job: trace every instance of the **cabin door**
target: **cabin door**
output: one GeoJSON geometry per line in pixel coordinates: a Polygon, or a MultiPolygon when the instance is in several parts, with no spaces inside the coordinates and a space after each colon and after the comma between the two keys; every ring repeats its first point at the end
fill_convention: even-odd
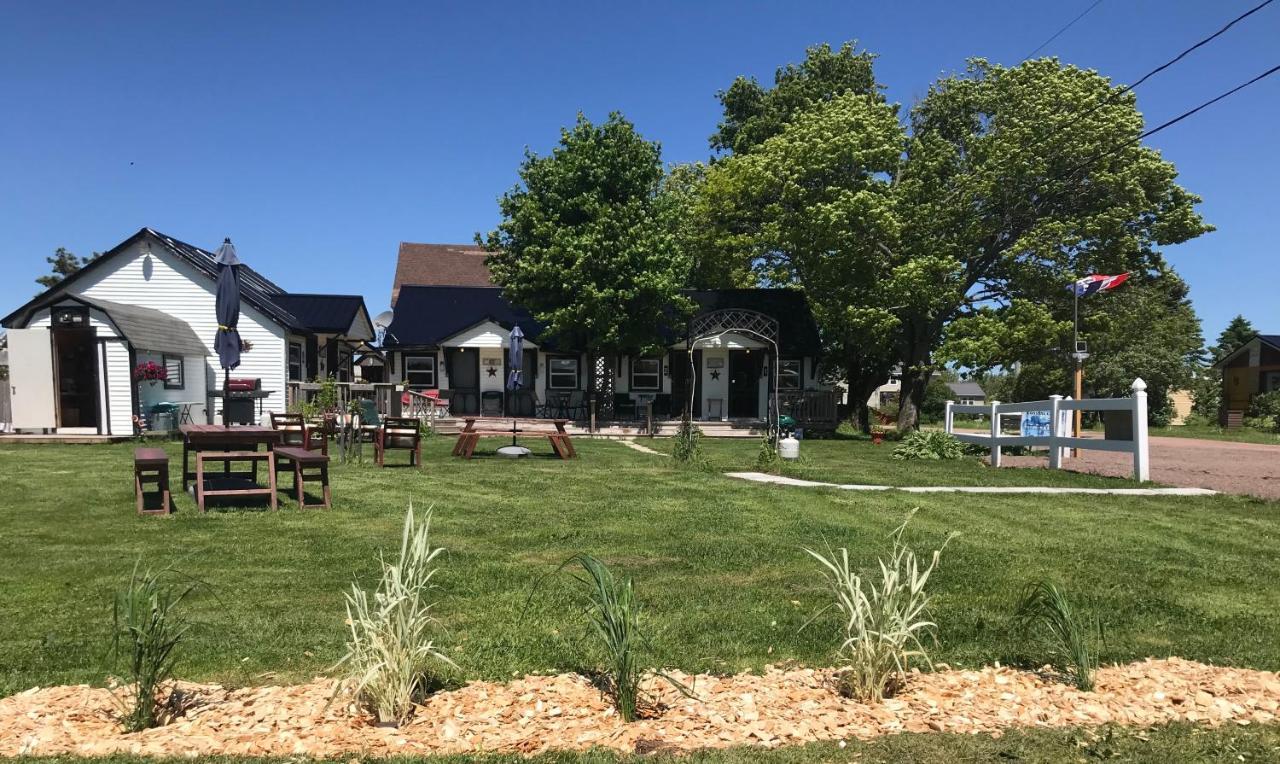
{"type": "Polygon", "coordinates": [[[90,328],[52,329],[56,375],[58,428],[99,428],[98,407],[99,396],[96,330],[90,328]]]}
{"type": "Polygon", "coordinates": [[[10,329],[7,333],[9,360],[9,377],[6,381],[10,388],[12,420],[14,429],[51,429],[57,426],[55,407],[56,390],[53,375],[53,359],[51,330],[39,328],[35,329],[10,329]]]}
{"type": "Polygon", "coordinates": [[[446,348],[445,355],[451,393],[450,410],[455,415],[478,415],[480,411],[480,384],[479,353],[475,348],[469,349],[446,348]]]}
{"type": "Polygon", "coordinates": [[[693,367],[691,373],[689,353],[685,350],[671,350],[669,367],[671,374],[672,403],[670,409],[673,418],[681,418],[685,409],[689,405],[690,383],[694,384],[692,419],[699,419],[702,415],[702,350],[693,350],[693,367]]]}
{"type": "Polygon", "coordinates": [[[729,370],[728,415],[731,419],[759,418],[760,412],[760,398],[759,393],[760,367],[759,360],[764,357],[762,352],[751,353],[745,350],[729,350],[728,372],[729,370]]]}

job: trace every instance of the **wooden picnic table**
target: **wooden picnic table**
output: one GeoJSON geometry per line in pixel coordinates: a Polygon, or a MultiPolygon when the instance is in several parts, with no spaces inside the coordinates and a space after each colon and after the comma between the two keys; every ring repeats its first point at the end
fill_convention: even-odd
{"type": "Polygon", "coordinates": [[[467,416],[462,417],[465,424],[459,432],[452,454],[470,459],[480,437],[487,437],[531,435],[548,439],[556,455],[564,461],[577,455],[565,426],[572,420],[566,419],[552,419],[467,416]],[[555,430],[543,428],[529,429],[527,425],[553,425],[555,430]]]}
{"type": "Polygon", "coordinates": [[[276,480],[274,447],[282,442],[283,433],[270,427],[251,425],[185,424],[178,427],[183,436],[183,492],[187,491],[190,483],[194,482],[197,507],[204,512],[206,497],[228,495],[242,496],[267,495],[272,509],[276,508],[276,480]],[[230,469],[231,462],[252,462],[253,471],[242,476],[247,482],[237,487],[211,489],[207,484],[211,478],[205,474],[205,461],[221,461],[223,465],[222,477],[229,480],[233,476],[230,469]],[[257,486],[257,461],[267,462],[268,487],[257,486]],[[195,471],[190,469],[190,456],[195,453],[195,471]],[[266,452],[258,452],[258,445],[266,445],[266,452]]]}

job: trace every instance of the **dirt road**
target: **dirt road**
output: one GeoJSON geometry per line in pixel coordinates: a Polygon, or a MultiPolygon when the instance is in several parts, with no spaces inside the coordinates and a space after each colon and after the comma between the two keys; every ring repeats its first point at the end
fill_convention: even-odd
{"type": "MultiPolygon", "coordinates": [[[[1151,479],[1156,482],[1175,486],[1198,487],[1268,499],[1280,499],[1280,446],[1174,437],[1151,437],[1150,442],[1151,479]]],[[[1128,477],[1132,475],[1132,456],[1124,453],[1082,450],[1079,458],[1064,460],[1064,468],[1110,476],[1128,477]]],[[[1006,457],[1003,464],[1014,466],[1047,466],[1047,456],[1006,457]]]]}

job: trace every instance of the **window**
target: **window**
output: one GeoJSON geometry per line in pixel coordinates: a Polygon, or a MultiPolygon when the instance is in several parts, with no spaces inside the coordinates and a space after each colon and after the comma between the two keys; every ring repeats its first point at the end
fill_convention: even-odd
{"type": "Polygon", "coordinates": [[[288,379],[291,381],[300,381],[303,377],[303,348],[301,343],[290,342],[288,346],[288,379]]]}
{"type": "Polygon", "coordinates": [[[51,314],[52,323],[55,328],[84,328],[89,326],[89,315],[88,308],[84,306],[56,307],[51,314]]]}
{"type": "Polygon", "coordinates": [[[164,384],[164,389],[174,389],[179,390],[184,389],[184,365],[182,356],[174,356],[162,354],[162,364],[166,371],[166,378],[164,384]]]}
{"type": "Polygon", "coordinates": [[[352,353],[349,351],[340,350],[338,354],[338,367],[335,375],[338,382],[349,383],[352,381],[352,353]]]}
{"type": "Polygon", "coordinates": [[[436,358],[432,356],[406,356],[404,360],[405,380],[411,388],[417,389],[422,388],[437,388],[436,371],[436,358]]]}
{"type": "Polygon", "coordinates": [[[548,359],[548,389],[572,390],[578,389],[579,367],[578,357],[553,357],[548,359]]]}
{"type": "Polygon", "coordinates": [[[631,390],[657,390],[661,389],[662,360],[657,357],[645,357],[643,358],[633,358],[631,366],[631,390]]]}
{"type": "Polygon", "coordinates": [[[778,383],[780,389],[801,389],[803,385],[803,359],[790,358],[792,359],[780,359],[778,373],[779,374],[778,383]]]}

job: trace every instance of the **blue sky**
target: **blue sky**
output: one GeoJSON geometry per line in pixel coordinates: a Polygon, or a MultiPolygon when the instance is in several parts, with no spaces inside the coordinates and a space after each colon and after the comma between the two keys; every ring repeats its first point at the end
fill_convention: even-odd
{"type": "MultiPolygon", "coordinates": [[[[39,291],[32,279],[46,271],[44,257],[62,245],[81,255],[108,248],[145,225],[209,249],[231,235],[244,259],[290,290],[361,293],[374,313],[387,306],[398,242],[465,242],[496,224],[496,198],[514,182],[523,150],[546,151],[580,109],[593,119],[621,109],[646,137],[661,140],[666,161],[703,160],[720,112],[714,94],[742,73],[770,82],[777,65],[801,59],[806,45],[855,39],[880,56],[876,70],[891,99],[909,105],[939,75],[961,69],[967,56],[1016,63],[1091,2],[853,2],[828,3],[115,3],[10,3],[5,8],[0,45],[0,315],[39,291]]],[[[1219,231],[1167,252],[1186,279],[1210,339],[1240,311],[1262,329],[1280,333],[1280,264],[1273,237],[1280,161],[1280,76],[1274,76],[1151,139],[1180,168],[1182,184],[1204,197],[1203,214],[1219,231]]],[[[1107,0],[1041,51],[1128,83],[1256,3],[1107,0]]],[[[1138,90],[1139,105],[1152,126],[1275,65],[1280,6],[1266,8],[1138,90]]]]}

